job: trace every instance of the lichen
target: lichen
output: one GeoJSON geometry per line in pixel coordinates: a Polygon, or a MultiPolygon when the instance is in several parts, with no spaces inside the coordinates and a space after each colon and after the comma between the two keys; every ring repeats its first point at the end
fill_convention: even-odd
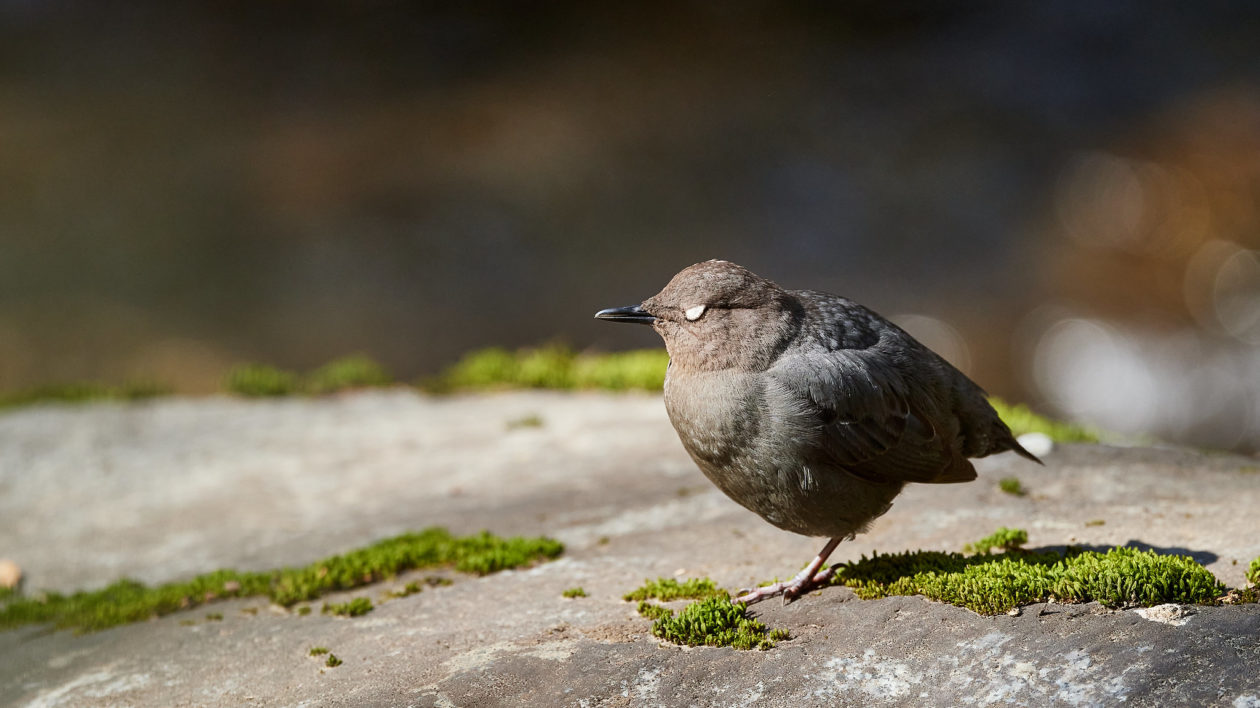
{"type": "Polygon", "coordinates": [[[482,575],[556,558],[563,550],[563,544],[549,538],[503,538],[486,533],[456,538],[443,529],[431,528],[420,532],[405,534],[301,567],[259,572],[219,570],[184,581],[150,587],[126,578],[99,590],[77,592],[73,594],[43,593],[32,597],[14,598],[0,607],[0,630],[30,624],[45,624],[82,631],[92,631],[168,614],[223,598],[264,596],[286,608],[337,591],[349,590],[396,576],[401,572],[425,567],[452,566],[457,570],[482,575]]]}

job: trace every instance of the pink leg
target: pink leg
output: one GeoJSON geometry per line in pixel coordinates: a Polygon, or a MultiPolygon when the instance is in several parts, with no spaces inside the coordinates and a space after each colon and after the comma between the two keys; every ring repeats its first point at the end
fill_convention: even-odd
{"type": "Polygon", "coordinates": [[[750,604],[778,595],[782,595],[784,605],[801,596],[828,583],[834,573],[834,567],[819,571],[829,556],[841,542],[841,538],[831,538],[808,566],[787,583],[779,582],[771,585],[750,590],[738,597],[734,601],[750,604]]]}

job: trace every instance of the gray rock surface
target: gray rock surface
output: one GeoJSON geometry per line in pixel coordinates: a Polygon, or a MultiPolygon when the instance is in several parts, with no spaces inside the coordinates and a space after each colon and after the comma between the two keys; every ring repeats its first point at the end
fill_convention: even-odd
{"type": "MultiPolygon", "coordinates": [[[[40,706],[325,705],[1104,705],[1260,705],[1260,609],[1256,605],[1139,613],[1091,606],[1038,605],[1015,616],[986,617],[916,597],[861,602],[844,588],[829,589],[786,607],[766,602],[755,611],[769,626],[790,629],[793,638],[768,652],[662,646],[621,596],[648,576],[709,576],[730,589],[791,573],[819,542],[776,530],[713,490],[682,451],[656,396],[536,392],[430,398],[399,390],[324,398],[256,402],[221,398],[29,409],[0,414],[0,554],[22,564],[27,590],[97,587],[124,575],[156,583],[224,566],[257,569],[300,564],[406,530],[441,524],[458,533],[547,534],[569,546],[558,562],[481,578],[445,572],[455,583],[387,602],[356,619],[286,613],[260,599],[234,601],[84,636],[31,628],[0,633],[0,704],[40,706]],[[328,646],[345,664],[329,669],[306,653],[311,646],[328,646]],[[560,592],[579,584],[590,597],[565,600],[560,592]],[[542,418],[539,427],[509,425],[531,414],[542,418]]],[[[1172,450],[1063,446],[1050,453],[1043,470],[1010,454],[978,461],[979,481],[963,485],[910,487],[866,535],[840,546],[833,560],[911,548],[955,550],[1003,525],[1027,528],[1034,546],[1134,543],[1194,555],[1229,585],[1241,585],[1247,561],[1259,555],[1260,470],[1256,460],[1172,450]],[[998,491],[997,479],[1018,476],[1030,494],[1018,498],[998,491]]],[[[380,596],[412,576],[334,597],[380,596]]]]}

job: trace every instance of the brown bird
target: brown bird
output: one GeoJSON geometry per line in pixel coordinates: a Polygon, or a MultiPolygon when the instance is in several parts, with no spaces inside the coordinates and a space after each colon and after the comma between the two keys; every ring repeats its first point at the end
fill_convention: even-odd
{"type": "Polygon", "coordinates": [[[988,402],[984,391],[953,366],[880,315],[846,298],[814,291],[789,291],[731,262],[712,260],[683,269],[660,292],[639,305],[601,310],[595,318],[651,325],[664,340],[669,355],[664,398],[668,415],[688,453],[707,477],[728,496],[782,530],[830,538],[819,554],[791,581],[751,590],[736,599],[749,604],[781,594],[785,603],[830,582],[835,567],[820,569],[840,542],[854,536],[887,511],[906,483],[953,483],[974,480],[977,473],[968,459],[1011,450],[1037,463],[1041,462],[1019,444],[988,402]]]}

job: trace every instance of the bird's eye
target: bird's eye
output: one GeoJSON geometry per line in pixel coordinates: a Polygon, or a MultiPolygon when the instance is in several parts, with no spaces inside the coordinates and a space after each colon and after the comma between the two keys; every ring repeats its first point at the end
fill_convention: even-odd
{"type": "Polygon", "coordinates": [[[684,313],[687,320],[690,321],[694,321],[700,318],[704,313],[706,309],[706,305],[700,304],[686,309],[684,313]]]}

